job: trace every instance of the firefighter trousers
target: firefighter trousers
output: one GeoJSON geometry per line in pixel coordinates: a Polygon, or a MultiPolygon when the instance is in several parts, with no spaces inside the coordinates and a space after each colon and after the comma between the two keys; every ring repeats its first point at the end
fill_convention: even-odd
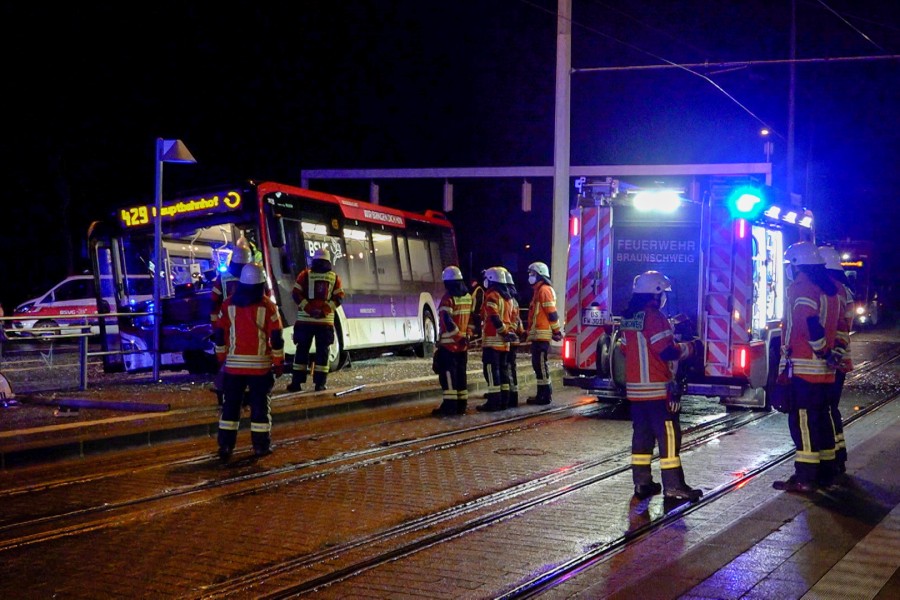
{"type": "Polygon", "coordinates": [[[251,441],[255,452],[266,452],[270,449],[272,421],[269,394],[274,384],[274,376],[271,372],[264,375],[249,375],[224,373],[224,401],[218,427],[218,448],[231,452],[235,446],[240,422],[242,402],[246,396],[250,409],[251,441]]]}
{"type": "Polygon", "coordinates": [[[655,446],[658,446],[661,475],[664,486],[668,489],[681,486],[683,474],[680,456],[682,437],[679,414],[669,412],[666,400],[630,401],[630,412],[633,424],[632,449],[632,471],[634,485],[645,485],[652,482],[651,471],[651,461],[655,446]]]}
{"type": "Polygon", "coordinates": [[[317,324],[297,323],[294,326],[293,338],[296,348],[292,371],[292,381],[301,384],[306,383],[311,347],[315,340],[315,366],[313,376],[313,380],[316,386],[324,386],[330,369],[328,357],[331,344],[334,343],[335,333],[334,326],[326,324],[321,325],[317,324]]]}
{"type": "Polygon", "coordinates": [[[442,403],[440,411],[449,414],[463,414],[467,407],[468,394],[467,379],[467,351],[454,352],[442,347],[438,347],[435,355],[434,364],[442,391],[442,403]]]}
{"type": "Polygon", "coordinates": [[[482,357],[483,373],[487,384],[486,403],[483,407],[488,410],[501,410],[505,408],[508,401],[509,381],[509,372],[506,360],[507,352],[486,346],[482,351],[482,357]]]}
{"type": "Polygon", "coordinates": [[[815,485],[819,481],[828,480],[836,474],[835,449],[835,437],[829,403],[829,383],[811,383],[795,375],[792,379],[793,391],[793,402],[788,417],[789,430],[796,449],[795,458],[795,470],[796,478],[799,482],[815,485]]]}
{"type": "Polygon", "coordinates": [[[840,471],[844,471],[847,458],[847,452],[842,419],[842,415],[840,411],[839,404],[846,376],[846,372],[838,371],[835,374],[835,382],[828,387],[828,406],[831,420],[832,432],[834,436],[836,468],[840,471]]]}

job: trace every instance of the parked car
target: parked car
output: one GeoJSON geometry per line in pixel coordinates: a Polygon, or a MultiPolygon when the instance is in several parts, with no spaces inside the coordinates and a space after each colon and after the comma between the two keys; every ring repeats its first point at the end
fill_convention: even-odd
{"type": "MultiPolygon", "coordinates": [[[[98,313],[94,277],[90,275],[75,275],[66,278],[41,295],[25,302],[16,307],[12,316],[19,318],[12,322],[13,336],[39,335],[42,328],[47,334],[80,330],[74,329],[70,330],[58,329],[67,325],[80,325],[85,323],[85,315],[94,315],[98,313]]],[[[150,276],[132,276],[128,281],[129,294],[133,302],[140,302],[153,299],[153,282],[150,276]]],[[[98,319],[89,319],[92,334],[99,333],[98,319]]]]}

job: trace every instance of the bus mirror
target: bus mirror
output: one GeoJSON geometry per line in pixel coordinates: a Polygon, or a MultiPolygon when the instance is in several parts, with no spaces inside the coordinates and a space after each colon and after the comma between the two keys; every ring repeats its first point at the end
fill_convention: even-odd
{"type": "Polygon", "coordinates": [[[283,220],[280,215],[270,213],[267,218],[269,235],[273,247],[280,248],[284,247],[286,238],[284,230],[283,220]]]}

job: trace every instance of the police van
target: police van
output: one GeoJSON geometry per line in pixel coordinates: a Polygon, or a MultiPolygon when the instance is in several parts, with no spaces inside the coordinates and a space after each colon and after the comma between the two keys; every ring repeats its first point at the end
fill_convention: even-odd
{"type": "MultiPolygon", "coordinates": [[[[17,306],[12,315],[18,319],[12,322],[13,335],[22,336],[71,332],[62,327],[69,325],[84,325],[86,318],[91,327],[91,334],[99,334],[98,320],[89,317],[98,313],[97,297],[94,277],[90,275],[76,275],[67,277],[44,293],[17,306]]],[[[153,282],[150,276],[131,276],[128,281],[129,295],[134,302],[151,300],[153,296],[153,282]]],[[[108,284],[112,279],[107,277],[108,284]]]]}

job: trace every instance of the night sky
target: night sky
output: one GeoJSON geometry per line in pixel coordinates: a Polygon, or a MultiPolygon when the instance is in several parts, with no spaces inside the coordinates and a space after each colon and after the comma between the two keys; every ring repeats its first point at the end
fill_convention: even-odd
{"type": "MultiPolygon", "coordinates": [[[[153,199],[155,138],[182,139],[199,163],[165,166],[165,192],[253,177],[299,184],[302,169],[545,166],[552,165],[557,0],[361,0],[291,3],[235,2],[201,8],[189,2],[119,3],[3,3],[2,18],[6,119],[1,148],[8,189],[3,202],[6,230],[0,240],[0,301],[7,310],[88,265],[85,241],[88,225],[119,206],[153,199]]],[[[785,185],[788,120],[788,66],[761,65],[722,71],[716,69],[629,71],[572,74],[572,165],[763,161],[762,124],[774,129],[775,188],[785,185]],[[697,75],[708,76],[734,99],[697,75]]],[[[818,216],[818,239],[865,238],[879,242],[882,272],[889,270],[898,223],[895,195],[900,185],[900,60],[869,60],[797,66],[796,73],[794,190],[818,216]]],[[[789,57],[790,1],[573,1],[573,68],[784,59],[789,57]]],[[[552,181],[534,181],[534,212],[519,211],[520,181],[455,181],[455,221],[464,271],[479,270],[495,262],[549,261],[552,181]]],[[[900,3],[878,0],[797,0],[797,57],[814,58],[900,54],[900,3]]],[[[441,181],[381,182],[381,203],[414,210],[441,209],[441,181]]],[[[368,183],[314,182],[312,187],[367,199],[368,183]]]]}

